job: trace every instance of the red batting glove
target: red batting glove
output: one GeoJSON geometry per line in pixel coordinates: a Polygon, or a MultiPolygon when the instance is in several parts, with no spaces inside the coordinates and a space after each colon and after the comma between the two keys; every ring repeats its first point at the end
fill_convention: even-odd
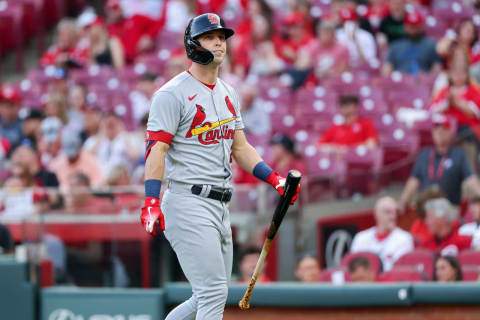
{"type": "MultiPolygon", "coordinates": [[[[266,181],[268,183],[274,187],[277,191],[280,196],[282,196],[285,192],[284,188],[285,186],[286,178],[283,177],[279,175],[276,172],[272,172],[268,177],[266,181]]],[[[299,184],[296,191],[295,195],[293,196],[291,200],[291,201],[292,206],[296,200],[297,199],[301,189],[300,184],[299,184]]]]}
{"type": "Polygon", "coordinates": [[[164,215],[163,214],[160,207],[160,202],[158,198],[152,197],[147,197],[145,200],[145,204],[141,212],[141,223],[145,230],[152,235],[156,235],[157,231],[157,225],[160,225],[161,230],[164,231],[165,229],[164,215]]]}

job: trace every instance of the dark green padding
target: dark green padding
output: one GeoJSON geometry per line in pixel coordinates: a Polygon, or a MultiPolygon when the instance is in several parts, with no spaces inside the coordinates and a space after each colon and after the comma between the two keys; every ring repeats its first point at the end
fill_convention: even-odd
{"type": "Polygon", "coordinates": [[[459,283],[449,283],[445,284],[439,283],[420,283],[412,285],[412,289],[413,301],[417,304],[473,304],[480,305],[480,282],[463,282],[459,283]]]}

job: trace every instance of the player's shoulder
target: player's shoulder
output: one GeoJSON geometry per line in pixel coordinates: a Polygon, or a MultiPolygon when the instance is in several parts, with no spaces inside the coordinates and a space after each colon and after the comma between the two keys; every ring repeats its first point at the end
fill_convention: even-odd
{"type": "Polygon", "coordinates": [[[176,102],[181,103],[184,95],[184,91],[185,87],[188,87],[188,83],[191,79],[187,72],[182,72],[164,84],[158,89],[153,93],[152,101],[155,101],[161,99],[162,101],[167,100],[175,101],[176,102]]]}
{"type": "Polygon", "coordinates": [[[232,94],[236,94],[236,91],[233,86],[228,83],[222,79],[221,78],[217,78],[217,84],[221,86],[221,87],[229,93],[232,94]]]}

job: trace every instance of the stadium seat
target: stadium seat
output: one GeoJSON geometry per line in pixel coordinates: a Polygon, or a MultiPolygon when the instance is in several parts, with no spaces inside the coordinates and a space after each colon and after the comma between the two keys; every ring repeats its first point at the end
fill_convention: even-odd
{"type": "Polygon", "coordinates": [[[391,270],[387,272],[380,274],[377,278],[379,282],[421,282],[425,280],[421,272],[414,268],[406,267],[399,267],[391,270]]]}
{"type": "Polygon", "coordinates": [[[349,273],[346,267],[338,267],[338,268],[322,270],[320,273],[319,278],[319,282],[325,282],[335,284],[343,284],[343,282],[347,282],[351,281],[349,273]]]}
{"type": "Polygon", "coordinates": [[[459,253],[457,257],[459,262],[461,266],[480,266],[480,252],[472,250],[466,250],[468,251],[463,251],[459,253]]]}
{"type": "Polygon", "coordinates": [[[342,259],[339,266],[343,267],[348,268],[349,263],[355,258],[359,257],[360,256],[367,258],[370,262],[372,268],[377,275],[381,272],[382,268],[382,264],[380,259],[376,254],[369,252],[359,252],[355,253],[347,253],[342,259]]]}
{"type": "Polygon", "coordinates": [[[478,266],[462,266],[462,280],[465,281],[479,281],[480,279],[480,270],[478,266]]]}
{"type": "Polygon", "coordinates": [[[427,250],[418,249],[411,252],[407,253],[402,256],[396,261],[394,265],[394,269],[402,267],[409,267],[417,270],[420,274],[424,275],[427,280],[433,280],[434,270],[434,255],[431,251],[427,250]]]}
{"type": "Polygon", "coordinates": [[[347,196],[357,193],[366,194],[370,194],[377,191],[379,181],[379,175],[383,160],[383,151],[381,148],[369,149],[364,146],[357,146],[359,147],[349,148],[345,156],[345,160],[347,164],[347,178],[348,184],[344,187],[347,187],[341,193],[342,195],[347,196]]]}

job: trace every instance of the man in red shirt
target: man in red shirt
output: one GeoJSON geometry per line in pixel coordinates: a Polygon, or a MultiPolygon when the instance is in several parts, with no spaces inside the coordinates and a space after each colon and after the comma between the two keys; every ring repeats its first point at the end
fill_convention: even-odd
{"type": "Polygon", "coordinates": [[[309,43],[314,38],[310,31],[305,29],[305,17],[301,12],[295,11],[285,17],[283,22],[285,27],[285,36],[278,36],[274,37],[274,45],[278,56],[283,59],[287,63],[292,65],[295,63],[299,49],[309,43]]]}
{"type": "Polygon", "coordinates": [[[461,251],[470,248],[472,238],[468,236],[463,236],[459,234],[455,221],[458,215],[456,210],[446,198],[438,198],[427,201],[425,205],[426,215],[425,222],[432,235],[421,242],[419,247],[431,250],[442,255],[450,255],[455,256],[461,251]]]}
{"type": "Polygon", "coordinates": [[[362,118],[358,116],[358,108],[359,100],[357,96],[353,95],[341,95],[339,101],[339,110],[342,117],[341,121],[335,123],[322,134],[317,143],[322,147],[332,146],[336,149],[340,149],[346,147],[350,147],[362,144],[369,148],[373,148],[377,146],[378,142],[378,133],[372,121],[366,118],[362,118]]]}
{"type": "Polygon", "coordinates": [[[119,0],[108,0],[105,6],[107,24],[107,28],[110,35],[118,37],[122,41],[127,62],[132,62],[138,54],[151,50],[154,46],[154,39],[158,33],[164,22],[164,13],[158,21],[143,15],[137,14],[125,19],[119,0]]]}

